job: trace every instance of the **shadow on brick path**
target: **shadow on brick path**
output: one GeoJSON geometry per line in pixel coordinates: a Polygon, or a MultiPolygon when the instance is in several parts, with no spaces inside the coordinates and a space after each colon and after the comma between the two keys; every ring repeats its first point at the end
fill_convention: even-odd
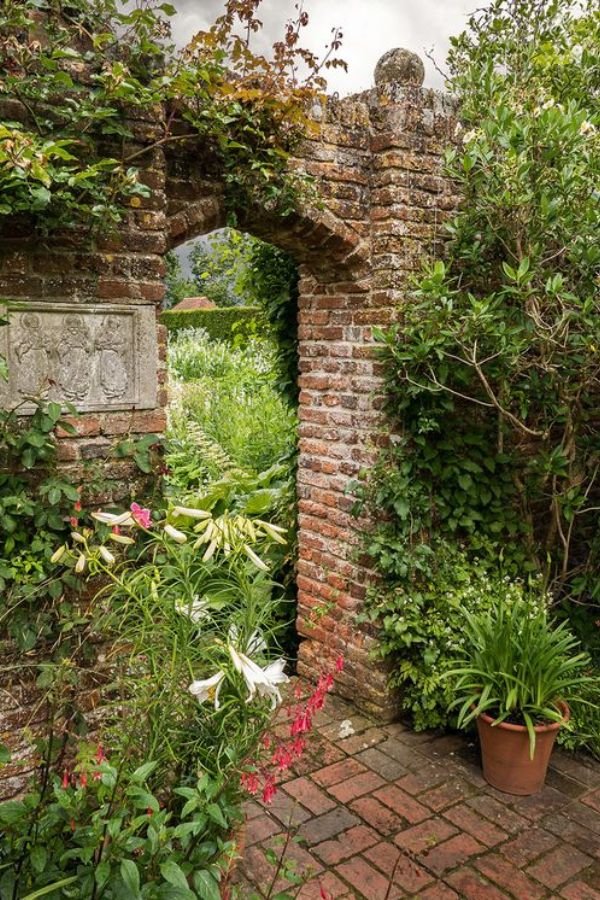
{"type": "Polygon", "coordinates": [[[416,734],[400,723],[380,727],[337,698],[330,698],[326,710],[319,714],[317,731],[311,738],[309,750],[286,779],[269,807],[248,802],[246,848],[237,872],[237,896],[242,900],[265,896],[276,870],[264,854],[271,847],[279,857],[290,820],[301,842],[289,844],[288,854],[296,860],[296,870],[307,878],[299,889],[282,880],[274,890],[286,890],[301,900],[366,898],[376,900],[416,897],[425,900],[483,900],[557,898],[564,900],[600,900],[600,765],[590,759],[555,750],[544,792],[525,799],[503,794],[485,784],[481,775],[477,746],[469,737],[428,732],[416,734]],[[348,731],[348,719],[355,733],[342,738],[348,731]]]}

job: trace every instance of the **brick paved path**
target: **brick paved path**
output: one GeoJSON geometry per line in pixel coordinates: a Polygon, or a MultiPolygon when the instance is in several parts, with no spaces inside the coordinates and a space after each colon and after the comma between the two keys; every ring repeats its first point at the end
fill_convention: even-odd
{"type": "MultiPolygon", "coordinates": [[[[249,802],[246,850],[238,874],[239,898],[265,897],[276,868],[264,856],[270,846],[279,858],[289,821],[297,825],[302,844],[291,843],[287,854],[297,860],[297,870],[311,876],[296,894],[302,900],[326,898],[380,900],[413,897],[429,900],[516,898],[520,900],[555,897],[567,900],[600,900],[600,766],[587,759],[556,751],[544,792],[528,798],[510,797],[487,786],[481,777],[477,749],[473,741],[458,735],[415,734],[401,724],[378,726],[335,697],[330,699],[307,752],[268,808],[249,802]],[[348,730],[348,719],[355,734],[341,738],[348,730]]],[[[287,882],[280,881],[275,890],[289,889],[287,882]]]]}

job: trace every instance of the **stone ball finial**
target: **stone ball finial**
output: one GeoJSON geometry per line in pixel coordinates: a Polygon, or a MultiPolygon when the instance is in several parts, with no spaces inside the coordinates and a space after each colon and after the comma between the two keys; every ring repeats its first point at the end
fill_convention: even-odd
{"type": "Polygon", "coordinates": [[[424,64],[418,55],[404,48],[396,48],[388,51],[380,58],[376,66],[374,76],[376,85],[393,82],[421,86],[424,80],[425,74],[424,64]]]}

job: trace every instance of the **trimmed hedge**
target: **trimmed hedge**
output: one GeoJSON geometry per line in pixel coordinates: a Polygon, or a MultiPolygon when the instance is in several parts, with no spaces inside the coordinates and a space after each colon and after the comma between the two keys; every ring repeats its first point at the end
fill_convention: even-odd
{"type": "Polygon", "coordinates": [[[247,307],[235,307],[174,311],[168,310],[163,312],[160,317],[161,323],[165,325],[170,333],[175,333],[180,330],[191,328],[204,328],[213,340],[233,341],[237,337],[247,338],[258,331],[265,332],[267,324],[262,311],[259,307],[247,307]]]}

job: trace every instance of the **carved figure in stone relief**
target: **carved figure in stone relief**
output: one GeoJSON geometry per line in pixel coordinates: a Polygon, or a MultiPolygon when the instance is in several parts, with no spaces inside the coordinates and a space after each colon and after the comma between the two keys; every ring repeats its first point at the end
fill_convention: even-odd
{"type": "Polygon", "coordinates": [[[10,332],[16,333],[12,349],[18,363],[15,381],[16,391],[21,398],[35,396],[48,386],[49,374],[49,343],[44,335],[40,316],[34,313],[22,313],[19,318],[16,328],[13,324],[10,332]]]}
{"type": "Polygon", "coordinates": [[[100,352],[99,365],[100,381],[105,397],[110,400],[121,399],[126,395],[130,381],[129,369],[130,363],[128,355],[134,351],[129,345],[128,337],[125,331],[128,323],[123,316],[109,315],[103,321],[96,343],[96,347],[100,352]]]}
{"type": "Polygon", "coordinates": [[[63,332],[54,350],[55,373],[54,378],[59,389],[61,397],[71,401],[84,401],[89,393],[92,375],[93,345],[89,330],[82,316],[77,314],[66,314],[63,320],[63,332]]]}

